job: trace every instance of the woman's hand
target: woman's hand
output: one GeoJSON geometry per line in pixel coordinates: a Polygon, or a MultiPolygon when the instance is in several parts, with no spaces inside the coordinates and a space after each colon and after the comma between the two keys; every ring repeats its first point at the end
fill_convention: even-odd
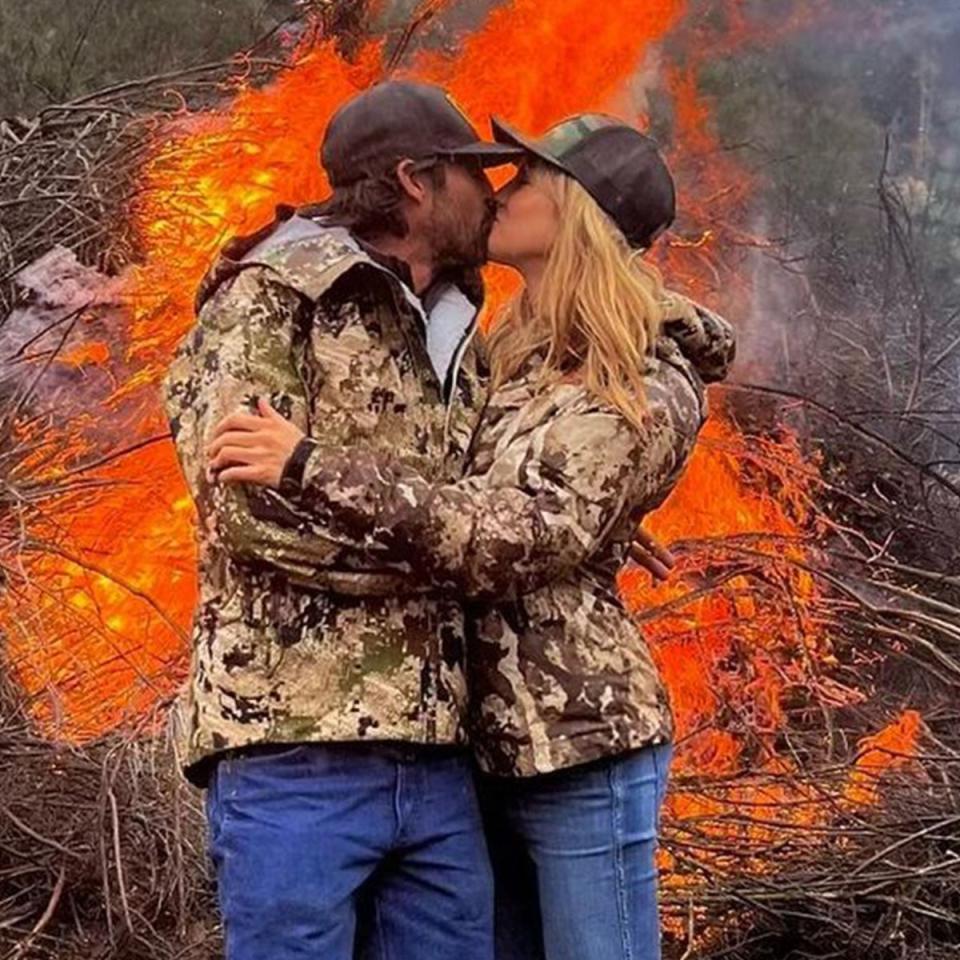
{"type": "Polygon", "coordinates": [[[286,463],[305,434],[273,408],[267,400],[261,397],[258,401],[259,416],[239,413],[225,417],[215,428],[213,441],[208,449],[210,472],[222,481],[236,483],[243,482],[278,488],[286,463]]]}
{"type": "Polygon", "coordinates": [[[639,526],[629,550],[629,557],[633,563],[649,572],[656,581],[663,581],[669,578],[672,568],[676,565],[676,560],[672,553],[655,538],[639,526]]]}

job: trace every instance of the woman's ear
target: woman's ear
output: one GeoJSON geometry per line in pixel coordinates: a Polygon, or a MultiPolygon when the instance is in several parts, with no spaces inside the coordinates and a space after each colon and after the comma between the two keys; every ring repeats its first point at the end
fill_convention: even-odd
{"type": "Polygon", "coordinates": [[[422,179],[422,170],[418,170],[415,162],[411,159],[403,159],[396,165],[395,172],[398,183],[410,199],[417,203],[422,203],[426,197],[427,192],[422,179]]]}

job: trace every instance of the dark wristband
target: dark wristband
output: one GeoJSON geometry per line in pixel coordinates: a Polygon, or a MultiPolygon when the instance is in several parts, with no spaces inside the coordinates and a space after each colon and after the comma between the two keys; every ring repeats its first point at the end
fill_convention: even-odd
{"type": "Polygon", "coordinates": [[[299,442],[285,464],[281,477],[279,491],[283,496],[292,497],[297,496],[302,492],[304,473],[308,459],[318,445],[316,441],[309,437],[303,437],[299,442]]]}

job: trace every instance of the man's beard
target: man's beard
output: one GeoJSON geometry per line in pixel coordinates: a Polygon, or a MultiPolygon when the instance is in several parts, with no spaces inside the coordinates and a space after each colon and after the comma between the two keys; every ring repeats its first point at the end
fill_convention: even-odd
{"type": "Polygon", "coordinates": [[[495,204],[487,207],[477,231],[470,231],[458,216],[454,222],[443,225],[434,222],[435,255],[437,267],[441,269],[455,267],[476,268],[486,264],[488,257],[488,242],[496,219],[497,209],[495,204]]]}

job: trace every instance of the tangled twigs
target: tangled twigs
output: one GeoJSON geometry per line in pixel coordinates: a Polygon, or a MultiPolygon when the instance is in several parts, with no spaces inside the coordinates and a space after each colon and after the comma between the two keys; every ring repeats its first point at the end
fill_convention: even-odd
{"type": "Polygon", "coordinates": [[[811,769],[792,785],[821,795],[801,819],[791,814],[789,805],[771,802],[766,807],[763,832],[755,820],[737,816],[722,783],[679,782],[674,790],[694,795],[706,809],[713,800],[717,813],[666,825],[666,850],[702,881],[695,895],[683,888],[666,890],[665,904],[672,928],[697,946],[690,956],[747,960],[769,957],[946,958],[954,955],[960,928],[960,855],[955,842],[960,816],[957,794],[960,762],[927,757],[919,759],[925,768],[936,767],[936,777],[925,783],[915,776],[889,776],[882,787],[883,802],[855,812],[845,801],[840,776],[831,784],[831,771],[811,769]],[[751,862],[766,847],[768,871],[753,870],[751,862]],[[692,909],[698,918],[699,937],[693,941],[688,914],[692,909]],[[761,949],[757,943],[758,932],[770,945],[761,949]]]}
{"type": "Polygon", "coordinates": [[[5,677],[0,674],[0,781],[4,789],[0,810],[0,957],[75,960],[92,956],[209,959],[217,955],[216,915],[205,864],[204,842],[196,795],[181,782],[170,737],[112,736],[81,749],[53,743],[34,734],[27,720],[27,704],[5,677]]]}
{"type": "Polygon", "coordinates": [[[115,85],[65,104],[47,107],[33,120],[0,120],[0,327],[14,302],[13,279],[18,272],[56,244],[68,247],[85,263],[95,263],[108,273],[118,270],[136,257],[136,238],[131,234],[125,211],[136,195],[138,160],[144,156],[158,123],[188,108],[219,102],[233,85],[241,81],[256,84],[288,65],[268,57],[241,56],[226,62],[211,63],[115,85]]]}
{"type": "Polygon", "coordinates": [[[926,477],[943,488],[955,497],[960,498],[960,483],[954,481],[936,469],[936,463],[921,462],[913,458],[898,446],[875,432],[854,421],[850,415],[842,413],[812,397],[782,388],[763,385],[740,383],[720,384],[721,388],[762,394],[792,400],[814,409],[840,423],[850,430],[860,435],[863,440],[880,447],[892,456],[906,463],[909,467],[919,471],[926,477]]]}

